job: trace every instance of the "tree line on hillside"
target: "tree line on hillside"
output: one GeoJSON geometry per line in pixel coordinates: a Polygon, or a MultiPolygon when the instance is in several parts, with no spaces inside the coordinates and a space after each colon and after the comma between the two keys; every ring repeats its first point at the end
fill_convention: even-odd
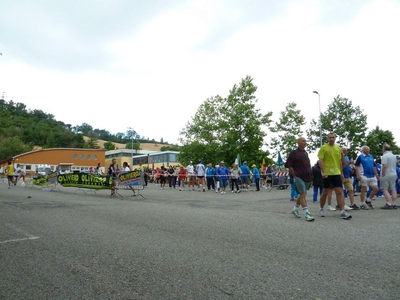
{"type": "Polygon", "coordinates": [[[379,157],[382,153],[382,148],[385,143],[391,145],[394,153],[399,153],[399,148],[391,131],[382,129],[377,126],[367,133],[367,117],[359,106],[354,107],[350,100],[339,95],[333,99],[326,111],[321,113],[317,121],[313,119],[307,128],[305,119],[295,102],[288,103],[284,111],[280,112],[279,119],[275,124],[271,119],[272,112],[262,113],[257,106],[258,100],[255,95],[257,88],[250,76],[246,76],[239,84],[235,84],[226,97],[218,95],[208,98],[199,107],[196,113],[181,131],[180,143],[182,144],[179,158],[181,163],[186,164],[191,160],[204,159],[205,163],[211,162],[215,163],[224,160],[229,164],[233,163],[239,154],[242,160],[259,165],[263,161],[270,163],[275,161],[279,150],[283,157],[287,157],[290,152],[297,147],[297,138],[304,135],[308,141],[307,152],[317,151],[321,144],[326,142],[326,135],[330,132],[335,132],[337,136],[337,144],[348,147],[350,156],[355,158],[362,145],[368,145],[373,155],[379,157]],[[322,134],[322,142],[320,138],[320,127],[322,134]]]}
{"type": "Polygon", "coordinates": [[[104,146],[105,149],[110,150],[115,149],[115,143],[124,143],[128,149],[132,148],[131,140],[134,139],[133,148],[139,150],[141,142],[146,142],[163,143],[147,139],[141,136],[133,129],[123,133],[112,134],[104,129],[94,129],[91,125],[84,123],[81,125],[73,126],[54,119],[54,115],[49,114],[37,109],[27,109],[26,104],[0,99],[0,160],[5,160],[22,153],[32,151],[35,146],[42,148],[84,148],[99,149],[98,140],[101,139],[107,141],[104,146]],[[86,142],[84,136],[88,136],[89,138],[86,142]]]}

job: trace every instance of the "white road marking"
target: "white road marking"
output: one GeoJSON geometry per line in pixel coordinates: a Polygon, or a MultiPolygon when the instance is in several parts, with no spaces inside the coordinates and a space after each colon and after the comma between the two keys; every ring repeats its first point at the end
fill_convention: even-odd
{"type": "Polygon", "coordinates": [[[31,236],[31,237],[16,239],[1,241],[0,240],[0,244],[3,244],[13,242],[17,242],[27,240],[34,240],[39,239],[39,237],[31,236]]]}

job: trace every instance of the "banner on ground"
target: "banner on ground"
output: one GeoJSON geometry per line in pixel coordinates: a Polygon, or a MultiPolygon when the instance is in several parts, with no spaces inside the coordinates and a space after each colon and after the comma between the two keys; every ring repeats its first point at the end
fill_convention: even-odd
{"type": "Polygon", "coordinates": [[[112,189],[112,183],[113,179],[111,175],[104,176],[96,174],[88,173],[78,173],[76,174],[72,173],[67,174],[61,174],[57,176],[57,182],[61,185],[65,187],[75,187],[79,188],[98,189],[112,189]]]}
{"type": "MultiPolygon", "coordinates": [[[[65,187],[72,187],[94,189],[111,189],[113,184],[113,177],[109,175],[104,176],[96,174],[88,173],[78,173],[76,174],[72,173],[67,174],[61,174],[57,176],[57,182],[61,185],[65,187]]],[[[141,173],[136,170],[120,174],[118,175],[117,186],[141,186],[141,173]]]]}

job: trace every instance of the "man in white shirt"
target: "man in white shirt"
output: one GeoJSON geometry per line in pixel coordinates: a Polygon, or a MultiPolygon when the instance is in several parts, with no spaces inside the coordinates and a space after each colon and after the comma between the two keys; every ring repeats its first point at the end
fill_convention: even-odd
{"type": "Polygon", "coordinates": [[[396,183],[397,177],[396,167],[397,161],[396,157],[392,154],[390,146],[386,144],[383,148],[383,155],[381,159],[382,164],[381,177],[381,189],[386,200],[386,204],[380,209],[397,209],[396,199],[397,199],[396,183]],[[389,190],[391,191],[392,195],[389,194],[389,190]]]}
{"type": "Polygon", "coordinates": [[[201,160],[199,160],[197,166],[196,164],[196,169],[198,188],[198,190],[199,192],[201,188],[205,193],[205,184],[204,180],[205,174],[205,168],[204,164],[202,164],[201,160]]]}
{"type": "Polygon", "coordinates": [[[193,163],[191,160],[189,164],[186,168],[187,169],[187,173],[189,180],[189,191],[191,186],[192,186],[192,190],[194,190],[195,183],[196,179],[195,169],[194,168],[193,163]]]}

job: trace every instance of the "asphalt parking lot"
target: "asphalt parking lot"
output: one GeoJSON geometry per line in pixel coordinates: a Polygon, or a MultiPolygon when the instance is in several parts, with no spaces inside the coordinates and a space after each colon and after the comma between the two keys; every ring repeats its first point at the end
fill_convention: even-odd
{"type": "Polygon", "coordinates": [[[399,263],[400,243],[399,235],[400,221],[400,210],[386,211],[378,208],[385,203],[381,197],[372,202],[377,209],[351,212],[354,217],[348,221],[340,219],[339,212],[326,212],[326,218],[317,217],[318,204],[312,203],[308,195],[310,210],[317,218],[313,223],[292,216],[288,190],[254,191],[222,195],[214,192],[182,191],[167,188],[163,190],[153,184],[140,192],[144,197],[131,197],[131,191],[120,190],[121,197],[110,198],[107,190],[86,193],[74,188],[62,188],[49,192],[36,188],[16,187],[8,190],[6,184],[0,184],[0,299],[345,299],[400,299],[399,263]]]}

